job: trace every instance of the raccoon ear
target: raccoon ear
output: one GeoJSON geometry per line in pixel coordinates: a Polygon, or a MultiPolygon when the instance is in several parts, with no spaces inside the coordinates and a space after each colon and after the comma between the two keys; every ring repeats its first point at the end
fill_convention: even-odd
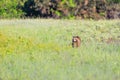
{"type": "Polygon", "coordinates": [[[79,36],[75,36],[78,38],[79,38],[79,36]]]}
{"type": "Polygon", "coordinates": [[[75,38],[75,36],[72,37],[75,38]]]}

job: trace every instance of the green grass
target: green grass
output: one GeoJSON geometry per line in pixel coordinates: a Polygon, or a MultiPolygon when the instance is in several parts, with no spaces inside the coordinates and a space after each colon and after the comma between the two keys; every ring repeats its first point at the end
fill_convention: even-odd
{"type": "Polygon", "coordinates": [[[105,20],[101,21],[70,20],[54,20],[50,19],[46,20],[42,19],[34,19],[32,20],[28,19],[26,20],[0,20],[0,80],[119,80],[120,78],[120,20],[105,20]],[[73,35],[78,35],[81,37],[82,41],[81,47],[77,48],[72,48],[71,45],[71,40],[73,35]],[[107,39],[111,37],[114,41],[110,43],[106,43],[107,39]]]}

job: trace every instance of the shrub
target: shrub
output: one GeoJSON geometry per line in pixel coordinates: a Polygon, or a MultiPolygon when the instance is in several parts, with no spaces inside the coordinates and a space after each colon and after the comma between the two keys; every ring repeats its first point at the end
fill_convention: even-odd
{"type": "Polygon", "coordinates": [[[23,1],[19,0],[1,0],[0,3],[0,7],[1,5],[0,10],[0,18],[18,18],[22,16],[24,14],[22,10],[21,9],[21,8],[23,5],[24,0],[23,1]]]}

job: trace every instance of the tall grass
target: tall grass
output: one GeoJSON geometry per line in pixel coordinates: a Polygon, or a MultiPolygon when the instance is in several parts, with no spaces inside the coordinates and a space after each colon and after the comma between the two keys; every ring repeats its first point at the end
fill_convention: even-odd
{"type": "Polygon", "coordinates": [[[112,20],[106,21],[108,20],[99,21],[69,20],[51,20],[53,19],[46,20],[42,19],[38,19],[32,20],[28,19],[26,20],[0,20],[0,79],[3,80],[57,80],[110,80],[119,80],[120,78],[120,44],[119,40],[120,34],[120,20],[112,20]],[[82,41],[81,47],[77,48],[72,48],[71,45],[71,39],[73,35],[78,35],[81,37],[82,41]],[[106,40],[109,38],[111,38],[115,40],[115,41],[111,43],[107,43],[106,40]]]}

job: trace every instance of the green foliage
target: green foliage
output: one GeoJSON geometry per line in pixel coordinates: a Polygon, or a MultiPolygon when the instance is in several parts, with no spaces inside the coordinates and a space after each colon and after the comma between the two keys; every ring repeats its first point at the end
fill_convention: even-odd
{"type": "Polygon", "coordinates": [[[23,1],[19,0],[1,0],[0,3],[0,18],[17,18],[21,17],[24,13],[22,12],[21,7],[23,6],[24,2],[24,0],[23,1]]]}
{"type": "Polygon", "coordinates": [[[33,17],[45,17],[43,18],[52,17],[68,17],[72,15],[68,15],[73,11],[71,11],[73,7],[74,8],[76,6],[75,2],[72,0],[64,0],[60,1],[54,0],[28,0],[27,2],[26,0],[23,10],[24,11],[26,12],[26,16],[33,17]]]}
{"type": "Polygon", "coordinates": [[[110,3],[120,3],[120,0],[106,0],[110,3]]]}
{"type": "Polygon", "coordinates": [[[39,18],[37,17],[46,18],[64,18],[71,19],[71,18],[73,19],[79,17],[79,18],[83,18],[87,19],[88,18],[92,18],[94,19],[99,17],[100,18],[105,17],[105,15],[102,15],[101,17],[101,13],[105,13],[106,9],[106,5],[107,3],[112,4],[120,3],[120,0],[93,0],[95,1],[91,0],[87,0],[90,2],[86,5],[84,5],[85,1],[86,0],[0,0],[0,18],[17,18],[26,17],[30,17],[39,18]],[[97,16],[93,15],[95,14],[93,13],[96,10],[92,8],[94,7],[93,6],[96,8],[97,16]],[[94,10],[93,12],[92,12],[92,10],[94,10]]]}

